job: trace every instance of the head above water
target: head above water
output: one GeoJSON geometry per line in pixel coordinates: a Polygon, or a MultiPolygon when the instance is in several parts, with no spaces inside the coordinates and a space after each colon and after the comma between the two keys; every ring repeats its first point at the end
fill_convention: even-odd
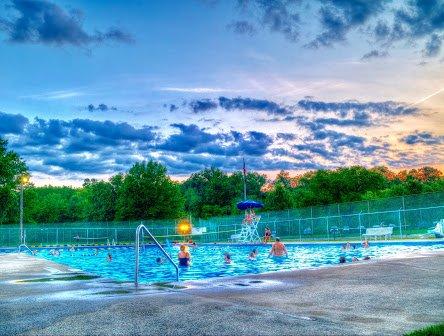
{"type": "Polygon", "coordinates": [[[180,251],[185,252],[187,251],[187,246],[185,245],[181,245],[180,247],[180,251]]]}
{"type": "Polygon", "coordinates": [[[276,242],[280,242],[281,241],[279,237],[276,237],[275,240],[276,242]]]}

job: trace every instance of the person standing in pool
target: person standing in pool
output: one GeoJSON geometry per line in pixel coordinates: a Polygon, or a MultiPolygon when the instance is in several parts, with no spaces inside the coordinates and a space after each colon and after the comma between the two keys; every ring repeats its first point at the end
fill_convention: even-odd
{"type": "Polygon", "coordinates": [[[270,251],[269,256],[280,257],[284,256],[288,257],[288,252],[285,246],[280,240],[280,238],[276,237],[275,244],[274,242],[270,251]]]}
{"type": "Polygon", "coordinates": [[[190,253],[189,253],[186,245],[182,244],[180,247],[180,251],[178,254],[178,256],[179,266],[190,266],[191,257],[190,253]]]}
{"type": "Polygon", "coordinates": [[[272,234],[272,233],[269,227],[266,227],[265,230],[263,242],[266,243],[270,241],[272,234]]]}

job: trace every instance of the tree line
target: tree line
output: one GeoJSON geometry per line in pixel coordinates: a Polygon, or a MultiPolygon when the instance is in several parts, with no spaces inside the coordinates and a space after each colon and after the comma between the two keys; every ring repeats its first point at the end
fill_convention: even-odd
{"type": "MultiPolygon", "coordinates": [[[[24,189],[25,204],[24,219],[26,223],[46,223],[84,221],[119,221],[145,219],[175,219],[189,215],[201,218],[239,214],[235,204],[243,199],[243,172],[227,173],[215,167],[208,168],[193,174],[182,182],[174,181],[168,176],[166,166],[154,161],[136,163],[124,174],[116,174],[106,181],[86,179],[81,187],[77,188],[65,186],[61,187],[51,186],[38,187],[31,184],[24,189]]],[[[263,202],[267,211],[382,198],[438,191],[444,191],[444,180],[442,172],[432,167],[395,172],[385,167],[366,168],[358,166],[329,170],[317,170],[294,176],[282,170],[273,180],[268,180],[266,176],[255,172],[248,172],[246,176],[247,194],[248,198],[263,202]]],[[[19,219],[19,191],[20,176],[29,173],[26,165],[16,153],[7,150],[7,142],[0,139],[0,224],[17,223],[19,219]]]]}

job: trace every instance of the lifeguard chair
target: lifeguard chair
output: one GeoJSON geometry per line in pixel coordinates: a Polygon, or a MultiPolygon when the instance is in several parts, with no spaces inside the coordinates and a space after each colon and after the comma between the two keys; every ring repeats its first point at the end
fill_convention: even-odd
{"type": "Polygon", "coordinates": [[[245,216],[242,222],[241,230],[238,236],[238,241],[242,243],[249,243],[260,242],[261,239],[258,233],[257,227],[261,217],[260,215],[256,215],[253,208],[262,208],[263,204],[262,203],[250,200],[246,200],[238,203],[237,208],[241,210],[245,210],[245,216]]]}

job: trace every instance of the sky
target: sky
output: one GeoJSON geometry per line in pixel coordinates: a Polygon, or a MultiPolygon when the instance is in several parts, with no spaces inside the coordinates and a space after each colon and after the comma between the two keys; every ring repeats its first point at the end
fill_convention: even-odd
{"type": "Polygon", "coordinates": [[[242,157],[248,169],[272,175],[283,169],[296,173],[317,169],[330,169],[354,165],[375,166],[384,165],[396,170],[428,165],[444,169],[444,0],[419,0],[415,1],[365,0],[218,0],[111,1],[0,0],[0,136],[26,161],[36,185],[81,185],[85,178],[105,179],[117,173],[125,172],[136,162],[154,159],[164,164],[173,178],[180,180],[199,170],[213,166],[229,172],[242,169],[242,157]]]}

